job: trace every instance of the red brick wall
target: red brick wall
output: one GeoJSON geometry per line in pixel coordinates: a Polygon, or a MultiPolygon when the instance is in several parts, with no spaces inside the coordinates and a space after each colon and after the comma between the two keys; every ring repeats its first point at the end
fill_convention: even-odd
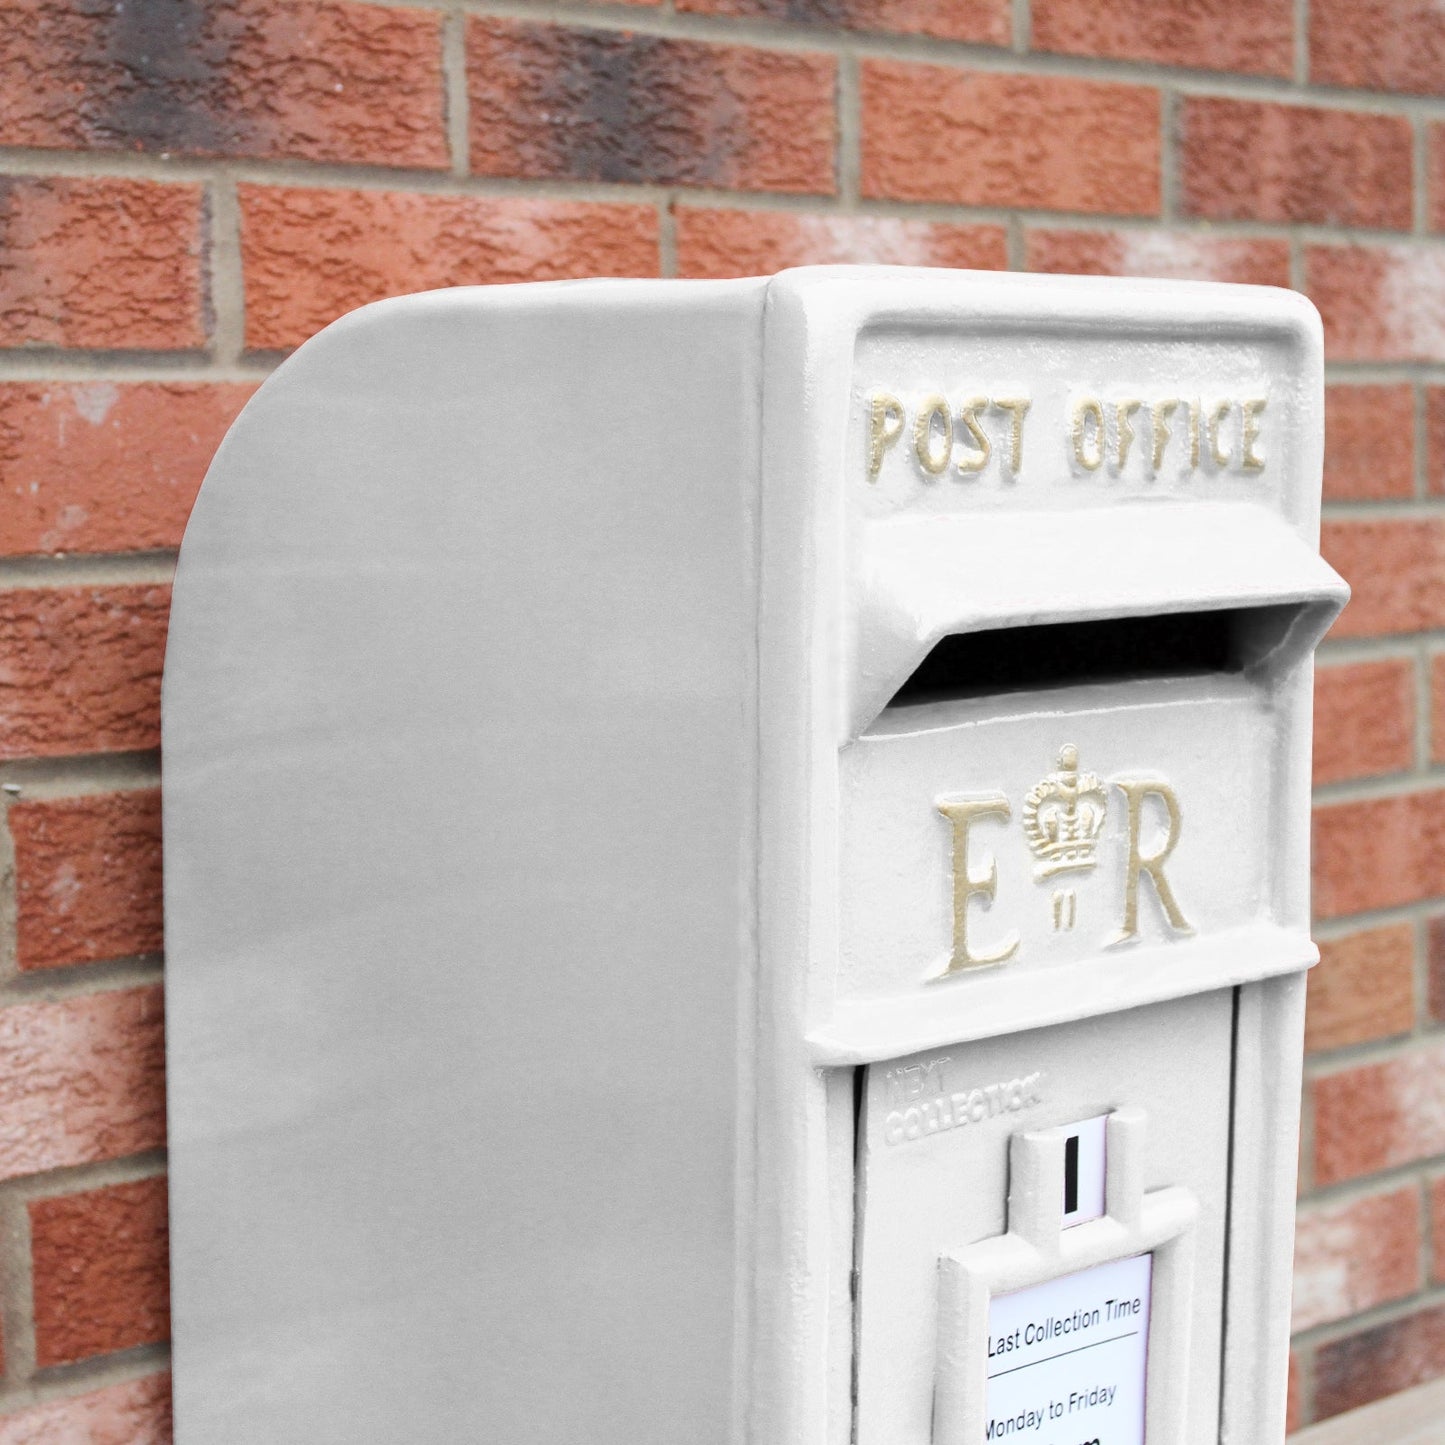
{"type": "Polygon", "coordinates": [[[342,311],[382,294],[454,283],[600,274],[721,276],[827,259],[1196,276],[1302,287],[1324,312],[1330,362],[1326,551],[1357,591],[1323,656],[1319,683],[1317,897],[1324,962],[1311,983],[1299,1264],[1296,1419],[1315,1419],[1445,1371],[1445,243],[1445,14],[1433,0],[678,0],[556,8],[544,2],[353,3],[335,0],[0,0],[0,895],[0,1445],[79,1439],[122,1445],[167,1439],[157,701],[169,578],[188,505],[223,428],[282,353],[342,311]]]}

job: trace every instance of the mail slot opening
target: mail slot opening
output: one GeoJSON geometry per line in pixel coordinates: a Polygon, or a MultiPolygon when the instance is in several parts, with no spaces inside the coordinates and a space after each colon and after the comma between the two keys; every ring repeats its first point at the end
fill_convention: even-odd
{"type": "Polygon", "coordinates": [[[1274,644],[1286,637],[1302,609],[1291,604],[1259,607],[1171,613],[1013,627],[945,635],[891,698],[890,708],[1050,687],[1216,673],[1240,673],[1270,653],[1274,644]]]}

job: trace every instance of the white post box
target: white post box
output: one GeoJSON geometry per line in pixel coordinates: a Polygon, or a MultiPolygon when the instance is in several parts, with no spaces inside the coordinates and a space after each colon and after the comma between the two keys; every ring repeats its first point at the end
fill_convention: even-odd
{"type": "Polygon", "coordinates": [[[1323,378],[1318,317],[1298,295],[1245,287],[824,268],[731,283],[605,282],[451,290],[368,306],[321,333],[262,386],[216,456],[181,552],[167,665],[164,742],[176,1408],[179,1445],[678,1445],[1278,1445],[1283,1425],[1308,893],[1311,651],[1346,593],[1317,553],[1323,378]]]}

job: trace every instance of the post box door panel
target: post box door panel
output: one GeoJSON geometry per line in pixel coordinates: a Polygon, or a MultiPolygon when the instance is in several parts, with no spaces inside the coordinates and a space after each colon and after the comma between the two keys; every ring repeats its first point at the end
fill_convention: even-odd
{"type": "MultiPolygon", "coordinates": [[[[927,1445],[935,1440],[933,1414],[940,1365],[938,1304],[941,1260],[1009,1233],[1010,1139],[1024,1132],[1090,1121],[1126,1109],[1142,1120],[1142,1158],[1103,1158],[1103,1172],[1129,1165],[1147,1190],[1171,1190],[1198,1204],[1191,1242],[1193,1280],[1171,1315],[1155,1308],[1145,1391],[1168,1389],[1185,1397],[1188,1421],[1179,1445],[1203,1445],[1217,1436],[1224,1245],[1228,1183],[1233,991],[1228,989],[1065,1025],[969,1043],[870,1066],[866,1069],[860,1117],[858,1205],[858,1445],[927,1445]]],[[[999,1405],[994,1434],[1011,1439],[1006,1422],[1023,1410],[1022,1440],[1067,1441],[1070,1416],[1096,1426],[1101,1416],[1128,1412],[1128,1329],[1082,1333],[1083,1348],[1068,1339],[1069,1315],[1065,1310],[1055,1346],[1044,1347],[1058,1309],[1052,1293],[1041,1290],[1036,1298],[1020,1293],[1015,1313],[1044,1322],[1018,1354],[1024,1365],[990,1396],[999,1405]],[[1026,1410],[1038,1408],[1049,1426],[1030,1436],[1026,1410]]],[[[1084,1309],[1093,1286],[1111,1296],[1124,1273],[1148,1274],[1148,1265],[1097,1266],[1094,1278],[1060,1264],[1059,1275],[1079,1281],[1084,1309]]],[[[982,1385],[988,1363],[983,1358],[952,1363],[982,1385]]],[[[1075,1212],[1092,1187],[1085,1173],[1073,1176],[1075,1212]]],[[[1099,1136],[1081,1130],[1086,1153],[1099,1136]]],[[[1121,1308],[1102,1299],[1093,1303],[1103,1312],[1121,1308]]]]}

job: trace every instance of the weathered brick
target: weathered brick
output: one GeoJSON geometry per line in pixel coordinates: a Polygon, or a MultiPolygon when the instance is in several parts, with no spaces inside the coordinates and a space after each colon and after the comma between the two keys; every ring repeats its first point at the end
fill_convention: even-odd
{"type": "Polygon", "coordinates": [[[1310,1085],[1314,1107],[1314,1163],[1316,1184],[1323,1186],[1420,1160],[1445,1151],[1445,1044],[1438,1042],[1380,1062],[1342,1070],[1316,1078],[1310,1085]]]}
{"type": "Polygon", "coordinates": [[[659,267],[658,216],[652,207],[516,197],[453,196],[374,191],[295,189],[245,185],[239,188],[242,213],[242,255],[247,297],[246,345],[257,350],[292,348],[343,313],[384,296],[451,285],[557,279],[591,275],[657,275],[659,267]]]}
{"type": "Polygon", "coordinates": [[[1426,388],[1426,434],[1428,486],[1431,492],[1437,494],[1445,494],[1445,387],[1431,386],[1426,388]]]}
{"type": "Polygon", "coordinates": [[[1384,90],[1394,92],[1445,93],[1445,14],[1433,0],[1309,0],[1309,70],[1311,80],[1319,83],[1384,90]]]}
{"type": "Polygon", "coordinates": [[[111,349],[193,350],[205,342],[201,290],[201,187],[115,178],[0,177],[0,348],[33,345],[111,349]]]}
{"type": "Polygon", "coordinates": [[[14,842],[17,907],[17,958],[22,970],[54,967],[156,952],[162,948],[160,791],[141,789],[127,792],[16,802],[9,810],[9,824],[14,842]]]}
{"type": "Polygon", "coordinates": [[[794,265],[834,263],[862,263],[992,269],[1007,268],[1006,238],[1002,226],[966,225],[885,217],[869,217],[677,207],[676,216],[678,274],[691,277],[720,278],[769,274],[794,265]]]}
{"type": "Polygon", "coordinates": [[[1321,312],[1328,360],[1445,360],[1445,248],[1399,245],[1365,246],[1309,246],[1305,248],[1306,290],[1321,312]]]}
{"type": "Polygon", "coordinates": [[[1187,97],[1181,111],[1181,169],[1183,205],[1186,213],[1211,218],[1409,229],[1412,223],[1412,128],[1409,119],[1331,109],[1205,97],[1187,97]]]}
{"type": "Polygon", "coordinates": [[[1445,1282],[1445,1175],[1433,1177],[1429,1185],[1430,1233],[1431,1232],[1434,1283],[1445,1282]]]}
{"type": "Polygon", "coordinates": [[[28,1202],[31,1241],[36,1361],[41,1369],[168,1339],[170,1331],[166,1178],[161,1176],[28,1202]]]}
{"type": "Polygon", "coordinates": [[[868,197],[1132,214],[1157,214],[1160,203],[1160,97],[1148,87],[1063,78],[981,72],[886,60],[867,60],[861,65],[862,190],[868,197]]]}
{"type": "Polygon", "coordinates": [[[332,0],[210,0],[204,4],[97,4],[90,0],[6,0],[0,34],[0,142],[6,145],[340,161],[392,166],[443,167],[447,164],[440,15],[426,10],[332,0]]]}
{"type": "Polygon", "coordinates": [[[170,593],[168,586],[138,584],[67,588],[20,588],[0,593],[0,758],[53,756],[153,748],[159,744],[159,694],[170,593]]]}
{"type": "Polygon", "coordinates": [[[1293,61],[1293,7],[1289,0],[1032,0],[1031,15],[1032,47],[1039,50],[1262,75],[1291,76],[1293,61]]]}
{"type": "Polygon", "coordinates": [[[0,545],[7,554],[114,552],[177,547],[204,472],[225,431],[255,387],[249,385],[166,382],[124,383],[99,381],[0,383],[0,504],[5,516],[0,545]]]}
{"type": "Polygon", "coordinates": [[[1315,674],[1314,781],[1318,784],[1403,770],[1414,762],[1415,670],[1412,658],[1391,658],[1377,661],[1321,666],[1315,674]]]}
{"type": "Polygon", "coordinates": [[[835,28],[928,35],[937,38],[997,45],[1008,45],[1012,31],[1010,0],[950,0],[942,5],[935,0],[677,0],[678,10],[720,15],[817,24],[835,28]]]}
{"type": "Polygon", "coordinates": [[[0,1445],[172,1445],[172,1426],[170,1378],[167,1373],[109,1386],[94,1392],[57,1399],[0,1417],[0,1445]]]}
{"type": "Polygon", "coordinates": [[[1445,790],[1436,790],[1318,806],[1315,811],[1313,862],[1314,904],[1318,917],[1331,917],[1415,902],[1445,892],[1445,790]]]}
{"type": "Polygon", "coordinates": [[[1326,438],[1324,472],[1324,495],[1327,500],[1380,500],[1410,497],[1414,491],[1414,392],[1408,383],[1376,385],[1335,384],[1326,388],[1326,438]]]}
{"type": "Polygon", "coordinates": [[[69,997],[59,1001],[17,1004],[0,1008],[0,1179],[126,1156],[162,1146],[165,1139],[164,1052],[162,993],[158,985],[69,997]]]}
{"type": "MultiPolygon", "coordinates": [[[[1435,1023],[1445,1022],[1445,913],[1430,919],[1426,926],[1427,976],[1430,1014],[1435,1023]]],[[[1445,1267],[1445,1256],[1442,1256],[1442,1267],[1445,1267]]]]}
{"type": "Polygon", "coordinates": [[[827,56],[475,17],[468,26],[468,72],[472,169],[479,174],[530,178],[715,186],[749,190],[825,193],[834,191],[835,61],[827,56]]]}
{"type": "Polygon", "coordinates": [[[1315,1352],[1314,1418],[1326,1419],[1445,1374],[1445,1306],[1435,1306],[1322,1345],[1315,1352]]]}
{"type": "Polygon", "coordinates": [[[1294,1266],[1293,1329],[1298,1332],[1339,1320],[1411,1294],[1420,1286],[1420,1204],[1417,1185],[1410,1185],[1337,1203],[1303,1206],[1297,1216],[1294,1266]]]}
{"type": "Polygon", "coordinates": [[[1290,1350],[1287,1386],[1287,1409],[1286,1430],[1288,1434],[1294,1433],[1303,1423],[1303,1410],[1302,1387],[1300,1361],[1297,1352],[1290,1350]]]}
{"type": "Polygon", "coordinates": [[[1445,654],[1436,654],[1431,661],[1431,757],[1434,762],[1445,763],[1445,654]]]}
{"type": "Polygon", "coordinates": [[[1352,597],[1331,633],[1337,637],[1409,632],[1445,626],[1445,534],[1445,518],[1408,518],[1373,520],[1329,520],[1322,529],[1322,549],[1327,559],[1352,587],[1352,597]]]}
{"type": "Polygon", "coordinates": [[[1410,1032],[1414,1024],[1414,930],[1409,924],[1395,924],[1363,931],[1320,943],[1321,961],[1308,975],[1308,1003],[1306,1023],[1306,1048],[1310,1053],[1410,1032]]]}
{"type": "Polygon", "coordinates": [[[1289,285],[1289,242],[1281,238],[1227,238],[1197,232],[1149,230],[1070,230],[1031,228],[1026,233],[1026,264],[1030,271],[1051,273],[1175,278],[1282,286],[1289,285]]]}

